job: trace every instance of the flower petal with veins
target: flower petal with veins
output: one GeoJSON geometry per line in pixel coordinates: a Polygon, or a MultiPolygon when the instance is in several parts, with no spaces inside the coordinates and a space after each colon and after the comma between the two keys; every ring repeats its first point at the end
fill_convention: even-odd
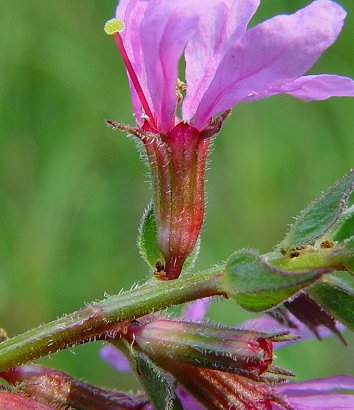
{"type": "Polygon", "coordinates": [[[199,104],[194,121],[194,125],[202,128],[208,119],[242,101],[254,93],[261,93],[272,86],[281,86],[293,81],[304,74],[318,59],[321,55],[336,39],[341,31],[346,14],[341,6],[331,1],[319,0],[291,15],[282,15],[276,16],[248,30],[244,36],[230,48],[220,64],[214,78],[199,104]]]}

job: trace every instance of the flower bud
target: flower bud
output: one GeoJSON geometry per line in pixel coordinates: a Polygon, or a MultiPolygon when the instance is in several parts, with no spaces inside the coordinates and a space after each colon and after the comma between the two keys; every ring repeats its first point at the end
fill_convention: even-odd
{"type": "Polygon", "coordinates": [[[58,407],[49,406],[41,403],[28,397],[25,397],[17,393],[9,392],[0,392],[0,409],[3,410],[53,410],[58,407]]]}
{"type": "Polygon", "coordinates": [[[232,373],[251,373],[255,375],[260,375],[267,371],[272,364],[273,354],[272,342],[286,339],[285,334],[269,334],[253,331],[222,327],[207,323],[194,323],[162,319],[158,319],[144,324],[137,324],[129,326],[129,332],[130,336],[143,352],[156,361],[172,360],[196,366],[219,370],[232,373]]]}
{"type": "MultiPolygon", "coordinates": [[[[77,408],[89,410],[133,410],[142,406],[147,402],[144,400],[136,399],[126,394],[115,391],[106,390],[80,381],[61,371],[43,368],[40,366],[23,366],[14,368],[0,374],[0,376],[11,384],[16,385],[20,383],[19,391],[25,395],[37,400],[42,403],[55,406],[53,408],[77,408]]],[[[19,409],[35,409],[42,410],[39,403],[37,407],[19,407],[19,409]]],[[[51,408],[43,405],[43,410],[52,409],[51,408]]],[[[17,409],[17,407],[8,407],[8,409],[17,409]]],[[[2,408],[0,400],[0,409],[4,409],[2,408]]]]}

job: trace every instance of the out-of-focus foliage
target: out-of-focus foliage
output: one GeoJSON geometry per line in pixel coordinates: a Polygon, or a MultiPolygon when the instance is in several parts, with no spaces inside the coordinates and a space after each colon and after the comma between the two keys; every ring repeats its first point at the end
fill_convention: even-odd
{"type": "MultiPolygon", "coordinates": [[[[0,325],[13,335],[80,307],[86,302],[103,297],[104,293],[112,294],[145,278],[148,272],[136,249],[137,230],[141,215],[150,198],[145,165],[139,162],[134,143],[103,125],[106,117],[133,124],[129,92],[124,70],[113,41],[103,33],[103,24],[113,15],[115,1],[84,0],[53,2],[34,0],[18,2],[2,0],[0,18],[0,117],[0,325]]],[[[197,267],[201,268],[227,258],[235,249],[250,246],[266,253],[285,233],[287,223],[312,199],[354,165],[354,99],[340,99],[308,104],[280,95],[271,99],[237,107],[217,138],[207,181],[208,209],[197,267]]],[[[350,372],[352,365],[348,359],[353,356],[353,347],[343,349],[335,339],[320,343],[314,341],[284,349],[278,353],[280,364],[295,371],[301,378],[350,372]]],[[[128,388],[133,380],[125,376],[124,380],[100,361],[97,352],[98,344],[76,348],[77,356],[65,351],[45,360],[46,365],[58,367],[91,382],[128,388]]],[[[341,37],[313,69],[313,73],[336,73],[354,77],[354,4],[352,0],[342,0],[349,15],[341,37]]],[[[280,12],[292,12],[309,2],[302,0],[278,2],[263,0],[254,23],[280,12]]],[[[246,316],[236,305],[226,301],[214,303],[210,317],[236,325],[246,316]]]]}

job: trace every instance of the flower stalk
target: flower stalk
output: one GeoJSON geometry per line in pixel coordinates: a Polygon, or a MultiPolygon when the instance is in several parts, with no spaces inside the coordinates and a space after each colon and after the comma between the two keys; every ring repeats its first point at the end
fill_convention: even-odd
{"type": "Polygon", "coordinates": [[[67,348],[99,338],[103,339],[113,337],[124,327],[125,323],[154,311],[164,309],[170,306],[187,302],[200,298],[225,294],[221,285],[222,273],[222,268],[218,267],[211,270],[198,273],[181,278],[177,281],[169,281],[163,282],[153,279],[136,288],[116,296],[111,297],[107,300],[86,306],[80,310],[5,341],[0,344],[0,371],[4,371],[10,368],[67,348]]]}
{"type": "MultiPolygon", "coordinates": [[[[109,339],[110,335],[114,337],[131,320],[168,307],[206,297],[218,295],[227,296],[228,293],[224,283],[223,273],[225,266],[221,265],[209,270],[183,276],[176,281],[161,281],[153,279],[136,288],[105,300],[85,307],[78,311],[0,343],[0,372],[7,369],[67,348],[98,338],[109,339]]],[[[344,249],[320,249],[301,252],[295,259],[277,252],[265,255],[268,262],[278,266],[286,266],[289,271],[295,271],[306,269],[334,268],[345,265],[348,254],[344,249]]]]}

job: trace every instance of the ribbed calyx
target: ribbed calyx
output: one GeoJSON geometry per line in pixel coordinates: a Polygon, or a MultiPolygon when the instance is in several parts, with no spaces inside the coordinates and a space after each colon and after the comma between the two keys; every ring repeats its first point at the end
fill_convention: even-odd
{"type": "Polygon", "coordinates": [[[167,279],[176,279],[181,272],[184,262],[196,245],[203,222],[205,205],[204,194],[204,185],[206,164],[211,138],[190,125],[186,123],[181,122],[170,130],[167,134],[162,134],[157,138],[145,137],[141,138],[145,146],[151,173],[154,209],[157,225],[157,239],[160,250],[165,260],[164,269],[167,279]]]}
{"type": "Polygon", "coordinates": [[[140,349],[154,361],[165,367],[165,362],[177,362],[199,367],[203,367],[224,372],[248,376],[252,378],[260,376],[270,370],[273,360],[273,342],[277,342],[291,339],[287,332],[279,333],[268,333],[224,327],[209,323],[197,323],[161,318],[151,315],[139,321],[133,322],[129,325],[126,336],[128,340],[140,349]]]}

